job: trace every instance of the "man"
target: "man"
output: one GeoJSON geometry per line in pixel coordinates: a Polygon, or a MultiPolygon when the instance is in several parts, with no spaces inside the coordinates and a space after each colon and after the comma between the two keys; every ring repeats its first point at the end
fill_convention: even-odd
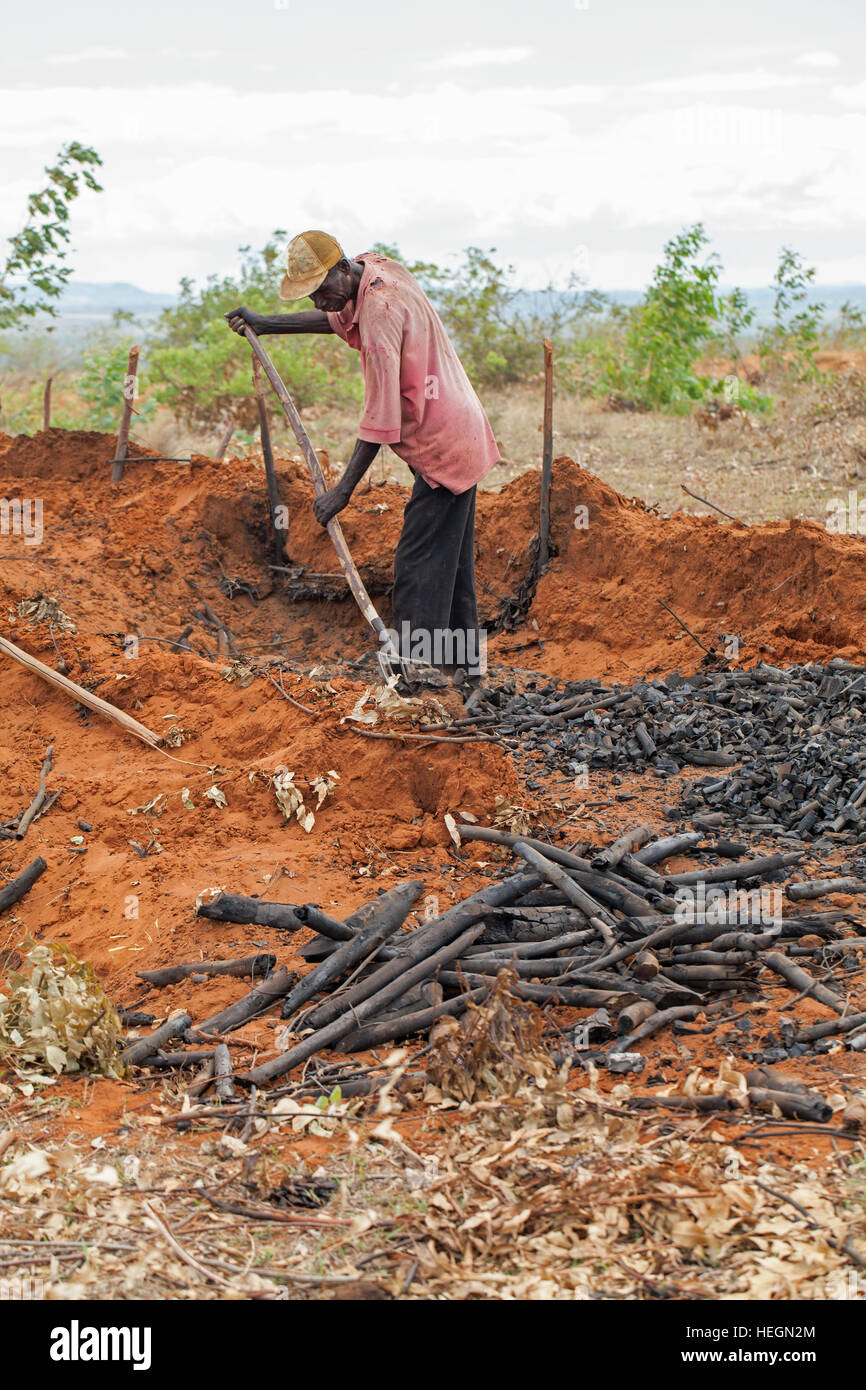
{"type": "Polygon", "coordinates": [[[314,310],[265,317],[240,307],[225,316],[237,333],[248,323],[257,334],[333,332],[360,352],[365,390],[364,409],[352,455],[340,482],[312,504],[316,518],[323,527],[345,506],[384,443],[406,462],[415,478],[394,560],[393,639],[402,658],[436,666],[461,683],[477,684],[484,669],[478,622],[474,567],[475,486],[499,460],[499,453],[489,422],[435,310],[410,271],[394,260],[370,251],[349,260],[333,237],[319,230],[296,235],[287,249],[287,273],[278,292],[284,301],[312,298],[314,310]]]}

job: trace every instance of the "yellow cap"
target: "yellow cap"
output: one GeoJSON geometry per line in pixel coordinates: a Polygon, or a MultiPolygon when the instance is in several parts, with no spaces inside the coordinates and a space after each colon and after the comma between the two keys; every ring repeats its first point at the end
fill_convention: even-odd
{"type": "Polygon", "coordinates": [[[308,296],[320,286],[330,270],[345,255],[339,243],[330,235],[322,231],[313,230],[294,236],[287,249],[287,272],[282,281],[279,292],[280,299],[286,301],[297,301],[308,296]]]}

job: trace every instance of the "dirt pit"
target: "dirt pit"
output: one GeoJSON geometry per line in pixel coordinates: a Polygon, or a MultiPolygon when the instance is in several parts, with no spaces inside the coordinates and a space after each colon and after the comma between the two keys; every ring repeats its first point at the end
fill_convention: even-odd
{"type": "MultiPolygon", "coordinates": [[[[160,965],[273,950],[282,966],[306,970],[296,950],[307,938],[197,918],[195,899],[213,888],[297,903],[313,901],[338,918],[400,879],[421,878],[426,901],[439,911],[486,882],[500,851],[475,842],[456,855],[443,818],[466,811],[484,825],[520,810],[541,828],[562,822],[571,811],[550,794],[526,789],[507,750],[492,743],[447,745],[368,738],[350,715],[367,688],[346,666],[374,645],[351,600],[293,600],[288,582],[322,583],[337,570],[329,539],[311,517],[312,489],[298,461],[278,460],[281,494],[290,514],[285,548],[294,576],[269,567],[264,471],[258,457],[178,464],[132,459],[120,485],[109,482],[114,436],[54,430],[34,437],[0,438],[0,495],[39,503],[42,533],[38,543],[7,526],[0,538],[0,633],[170,740],[162,751],[149,748],[1,656],[0,823],[12,821],[32,800],[47,747],[54,746],[49,790],[60,795],[21,841],[0,839],[0,883],[42,854],[49,868],[29,894],[0,918],[0,952],[14,949],[25,935],[63,942],[92,964],[115,1003],[157,1013],[190,1004],[189,984],[150,993],[136,973],[160,965]],[[310,833],[281,813],[269,780],[278,769],[290,770],[316,818],[310,833]],[[237,652],[221,650],[206,604],[230,632],[237,652]],[[336,772],[334,792],[317,808],[313,780],[336,772]],[[284,697],[265,669],[278,660],[283,667],[284,697]],[[187,628],[193,652],[178,646],[187,628]]],[[[751,527],[706,517],[660,516],[562,457],[553,465],[552,536],[556,552],[525,617],[514,630],[491,634],[488,657],[500,675],[518,667],[521,680],[595,677],[624,681],[697,668],[705,653],[663,607],[664,601],[707,647],[727,641],[733,661],[782,663],[866,657],[866,549],[861,541],[804,521],[751,527]]],[[[477,564],[482,612],[488,624],[525,579],[538,510],[538,474],[530,473],[478,499],[477,564]]],[[[341,517],[351,551],[384,618],[389,617],[387,586],[407,492],[387,484],[360,491],[341,517]]],[[[601,773],[591,799],[562,835],[599,843],[646,818],[662,826],[660,786],[650,778],[629,780],[630,801],[618,801],[601,773]]],[[[704,1042],[693,1038],[652,1046],[668,1085],[700,1063],[704,1042]]],[[[248,988],[225,976],[194,987],[199,1018],[215,1012],[248,988]]],[[[807,1139],[792,1135],[767,1142],[786,1160],[832,1156],[816,1127],[807,1139]]],[[[261,1056],[273,1048],[277,1022],[267,1015],[242,1032],[261,1056]]],[[[112,1090],[112,1124],[143,1103],[137,1091],[121,1102],[112,1090]]],[[[760,1027],[772,1028],[782,991],[769,991],[760,1027]]],[[[838,1064],[862,1080],[861,1057],[843,1053],[838,1064]]],[[[58,1118],[53,1135],[75,1126],[58,1118]]]]}

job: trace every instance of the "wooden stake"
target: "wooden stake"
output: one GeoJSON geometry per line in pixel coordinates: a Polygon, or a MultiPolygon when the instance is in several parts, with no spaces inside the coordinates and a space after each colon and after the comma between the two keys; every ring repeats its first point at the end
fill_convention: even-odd
{"type": "Polygon", "coordinates": [[[279,492],[270,433],[268,414],[259,359],[252,354],[253,382],[259,415],[261,444],[266,473],[271,539],[271,550],[274,563],[281,566],[284,559],[284,546],[278,522],[278,510],[280,506],[279,492]]]}
{"type": "Polygon", "coordinates": [[[53,670],[0,635],[0,651],[52,685],[70,695],[77,701],[94,711],[102,714],[152,747],[159,747],[163,740],[129,715],[53,670]]]}
{"type": "Polygon", "coordinates": [[[229,424],[222,438],[214,455],[215,460],[222,461],[224,458],[236,428],[235,424],[232,420],[229,424]]]}
{"type": "Polygon", "coordinates": [[[43,399],[43,430],[48,430],[51,426],[51,397],[53,376],[48,376],[45,385],[43,399]]]}
{"type": "Polygon", "coordinates": [[[541,488],[538,564],[538,572],[542,573],[548,562],[550,554],[550,499],[552,479],[553,441],[553,348],[549,339],[544,339],[544,368],[545,376],[543,430],[543,446],[541,488]]]}
{"type": "Polygon", "coordinates": [[[116,454],[112,469],[111,482],[120,482],[124,474],[124,461],[127,457],[130,427],[135,395],[140,346],[133,346],[130,350],[126,375],[123,387],[124,404],[120,428],[118,435],[116,454]]]}
{"type": "MultiPolygon", "coordinates": [[[[247,324],[245,334],[283,408],[291,428],[305,459],[318,498],[328,490],[318,459],[295,406],[285,386],[254,331],[247,324]]],[[[334,545],[341,567],[361,613],[377,635],[386,632],[385,626],[372,603],[351,556],[338,519],[334,516],[328,524],[327,531],[334,545]]]]}

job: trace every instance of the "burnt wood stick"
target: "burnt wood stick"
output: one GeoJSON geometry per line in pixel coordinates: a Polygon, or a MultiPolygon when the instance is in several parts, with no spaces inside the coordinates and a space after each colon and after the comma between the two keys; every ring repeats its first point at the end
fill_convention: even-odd
{"type": "Polygon", "coordinates": [[[642,894],[649,892],[641,885],[621,879],[612,873],[604,874],[567,868],[565,872],[577,883],[610,908],[618,910],[629,918],[653,916],[653,905],[668,913],[675,912],[677,905],[675,899],[655,893],[651,903],[642,894]]]}
{"type": "Polygon", "coordinates": [[[604,871],[608,869],[615,869],[625,855],[640,849],[649,843],[652,838],[653,832],[649,824],[644,824],[628,831],[609,846],[591,859],[592,868],[598,871],[604,871]]]}
{"type": "Polygon", "coordinates": [[[47,793],[46,784],[47,777],[52,768],[53,744],[47,750],[41,767],[39,787],[34,798],[28,807],[20,817],[15,833],[16,840],[23,839],[29,827],[45,803],[47,793]]]}
{"type": "Polygon", "coordinates": [[[637,1044],[669,1023],[679,1020],[695,1019],[705,1008],[701,1005],[692,1006],[691,1005],[673,1007],[658,1011],[648,1018],[631,1033],[615,1041],[608,1051],[613,1054],[632,1050],[637,1044]]]}
{"type": "Polygon", "coordinates": [[[805,857],[805,851],[795,851],[709,868],[701,869],[680,874],[666,876],[666,884],[677,886],[691,886],[702,882],[707,883],[746,879],[754,877],[764,877],[776,871],[800,862],[805,857]]]}
{"type": "MultiPolygon", "coordinates": [[[[777,942],[781,939],[795,939],[806,934],[819,934],[831,940],[839,935],[834,923],[845,918],[847,914],[840,909],[826,913],[780,919],[771,930],[757,931],[752,939],[743,929],[753,926],[759,929],[766,925],[761,914],[754,916],[749,912],[727,912],[720,914],[721,920],[709,920],[698,915],[697,921],[682,924],[682,935],[678,938],[681,944],[697,944],[714,941],[722,937],[737,936],[736,948],[743,949],[739,944],[739,937],[744,936],[755,941],[771,938],[777,942]]],[[[629,926],[640,924],[641,919],[629,919],[629,926]]],[[[657,926],[653,918],[646,926],[657,926]]],[[[644,945],[651,938],[647,936],[639,945],[644,945]]]]}
{"type": "Polygon", "coordinates": [[[120,1055],[120,1062],[126,1066],[138,1065],[154,1053],[158,1052],[165,1043],[185,1033],[192,1023],[192,1016],[184,1013],[171,1018],[147,1037],[136,1039],[126,1045],[120,1055]]]}
{"type": "Polygon", "coordinates": [[[817,981],[807,972],[790,961],[779,952],[766,952],[761,957],[761,963],[785,980],[791,989],[813,999],[840,1014],[844,1014],[847,1006],[845,1001],[817,981]]]}
{"type": "Polygon", "coordinates": [[[344,1038],[341,1044],[341,1051],[348,1053],[367,1051],[378,1047],[387,1042],[394,1041],[429,1029],[442,1017],[460,1015],[473,1003],[482,999],[489,993],[490,985],[488,984],[459,995],[452,999],[396,1018],[371,1023],[344,1038]]]}
{"type": "Polygon", "coordinates": [[[661,968],[658,956],[650,948],[644,947],[636,958],[631,968],[631,972],[637,979],[650,981],[657,976],[661,968]]]}
{"type": "MultiPolygon", "coordinates": [[[[721,949],[714,950],[685,951],[681,954],[674,954],[664,965],[665,972],[669,972],[669,966],[717,966],[738,967],[754,963],[755,952],[747,950],[727,950],[721,949]]],[[[775,936],[771,940],[776,941],[775,936]]]]}
{"type": "Polygon", "coordinates": [[[201,974],[210,976],[227,975],[240,978],[247,977],[265,976],[276,966],[276,956],[262,953],[257,955],[226,961],[185,963],[137,972],[137,977],[158,988],[169,986],[193,975],[201,974]]]}
{"type": "Polygon", "coordinates": [[[649,935],[622,946],[604,956],[595,963],[595,969],[607,969],[647,949],[657,947],[683,936],[692,929],[691,925],[674,922],[663,924],[649,935]]]}
{"type": "Polygon", "coordinates": [[[508,903],[516,896],[538,883],[538,875],[516,875],[484,888],[430,921],[406,938],[407,950],[382,965],[374,974],[339,992],[331,999],[318,1006],[304,1021],[310,1028],[321,1029],[349,1009],[354,1009],[370,996],[400,976],[419,950],[433,952],[467,927],[480,921],[478,935],[484,930],[484,918],[488,909],[508,903]]]}
{"type": "Polygon", "coordinates": [[[211,1060],[213,1056],[213,1050],[201,1049],[186,1049],[173,1052],[159,1052],[147,1057],[145,1064],[148,1068],[172,1070],[196,1066],[200,1066],[205,1062],[211,1060]]]}
{"type": "Polygon", "coordinates": [[[696,848],[701,842],[704,837],[700,832],[682,832],[682,833],[662,838],[646,845],[635,852],[633,858],[643,864],[651,867],[667,858],[682,854],[688,853],[696,848]]]}
{"type": "Polygon", "coordinates": [[[866,1025],[866,1012],[860,1012],[836,1019],[832,1019],[808,1026],[799,1030],[795,1037],[795,1042],[811,1042],[824,1037],[855,1030],[866,1025]]]}
{"type": "MultiPolygon", "coordinates": [[[[640,895],[649,891],[611,871],[601,874],[595,873],[589,860],[531,837],[461,823],[459,828],[462,839],[480,840],[513,848],[520,842],[539,852],[548,860],[569,870],[570,876],[603,902],[615,907],[631,916],[646,911],[646,903],[640,895]]],[[[672,900],[666,910],[673,911],[675,906],[672,900]]]]}
{"type": "MultiPolygon", "coordinates": [[[[404,968],[398,978],[393,978],[381,988],[364,999],[355,1007],[346,1010],[326,1026],[315,1031],[283,1054],[255,1068],[241,1079],[248,1085],[260,1085],[284,1074],[324,1048],[333,1047],[360,1024],[375,1015],[382,1008],[405,993],[421,980],[435,974],[439,966],[457,957],[464,948],[475,940],[483,928],[483,924],[477,921],[454,940],[419,960],[408,969],[404,968]]],[[[390,962],[373,976],[381,975],[395,964],[405,966],[405,959],[400,962],[390,962]]]]}
{"type": "Polygon", "coordinates": [[[213,1058],[205,1062],[198,1073],[186,1088],[185,1095],[194,1098],[200,1096],[210,1088],[214,1080],[214,1062],[213,1058]]]}
{"type": "Polygon", "coordinates": [[[760,1087],[750,1087],[748,1092],[751,1103],[760,1108],[771,1108],[775,1106],[787,1118],[823,1123],[829,1122],[833,1114],[832,1108],[824,1099],[798,1095],[788,1091],[776,1090],[760,1087]]]}
{"type": "Polygon", "coordinates": [[[478,944],[466,953],[469,960],[476,954],[500,958],[507,960],[516,957],[520,959],[531,959],[538,956],[545,957],[549,954],[572,949],[597,938],[594,930],[586,930],[544,939],[525,942],[515,941],[494,946],[478,944]]]}
{"type": "Polygon", "coordinates": [[[24,896],[47,869],[47,862],[41,857],[37,857],[19,874],[0,889],[0,913],[17,902],[24,896]]]}
{"type": "Polygon", "coordinates": [[[261,1013],[266,1012],[281,1000],[291,988],[297,976],[284,966],[274,972],[264,981],[242,998],[210,1018],[195,1026],[195,1033],[223,1034],[233,1031],[261,1013]]]}
{"type": "Polygon", "coordinates": [[[412,904],[422,891],[423,885],[419,880],[399,885],[399,895],[389,895],[391,899],[377,920],[342,945],[322,964],[305,976],[286,998],[282,1010],[282,1018],[290,1018],[304,1003],[378,949],[402,924],[412,904]]]}
{"type": "MultiPolygon", "coordinates": [[[[698,963],[698,956],[716,956],[721,960],[723,955],[726,960],[740,956],[753,958],[759,952],[772,948],[778,941],[779,935],[774,929],[763,933],[727,932],[715,938],[712,949],[688,953],[688,959],[698,963]]],[[[674,959],[679,959],[675,952],[674,959]]]]}
{"type": "Polygon", "coordinates": [[[663,972],[666,977],[683,985],[700,987],[707,983],[727,980],[733,985],[745,979],[735,971],[729,970],[725,965],[713,964],[680,964],[676,962],[665,963],[663,972]]]}
{"type": "Polygon", "coordinates": [[[707,847],[708,851],[715,853],[719,857],[725,858],[738,859],[748,852],[748,845],[743,842],[733,841],[721,839],[716,841],[711,845],[707,847]]]}
{"type": "Polygon", "coordinates": [[[251,924],[293,931],[299,930],[304,924],[296,914],[296,905],[284,903],[269,902],[253,897],[222,893],[213,903],[203,904],[197,909],[196,915],[212,920],[243,924],[251,924]]]}
{"type": "Polygon", "coordinates": [[[857,894],[866,892],[866,881],[850,877],[847,878],[823,879],[789,883],[785,889],[785,895],[792,901],[809,900],[833,893],[857,894]]]}
{"type": "Polygon", "coordinates": [[[786,1076],[773,1067],[767,1066],[761,1066],[746,1072],[747,1085],[751,1088],[764,1088],[791,1092],[800,1095],[810,1096],[814,1098],[821,1098],[814,1089],[795,1079],[786,1076]]]}
{"type": "MultiPolygon", "coordinates": [[[[573,987],[564,982],[553,984],[538,984],[518,979],[512,986],[513,993],[520,998],[543,1004],[560,1004],[571,1007],[594,1008],[604,1007],[614,1012],[636,1001],[636,992],[630,989],[627,980],[615,990],[602,990],[573,987]]],[[[468,986],[476,988],[490,978],[480,974],[442,970],[437,977],[441,983],[451,988],[464,989],[468,986]]]]}
{"type": "Polygon", "coordinates": [[[503,970],[512,970],[520,978],[547,978],[568,974],[574,970],[575,962],[568,957],[562,957],[531,959],[519,958],[513,954],[504,958],[493,956],[467,956],[456,961],[453,969],[485,974],[497,974],[503,970]]]}
{"type": "MultiPolygon", "coordinates": [[[[335,942],[351,940],[354,935],[391,912],[392,904],[403,904],[403,917],[398,925],[401,925],[423,888],[423,884],[418,883],[418,892],[407,901],[404,884],[398,884],[358,908],[343,921],[328,917],[312,904],[297,909],[297,915],[310,926],[335,942]]],[[[305,959],[327,958],[335,948],[328,942],[318,942],[314,940],[301,949],[305,959]]],[[[389,958],[392,948],[388,948],[387,954],[380,951],[380,959],[389,958]]]]}
{"type": "Polygon", "coordinates": [[[397,884],[385,892],[378,895],[351,913],[345,920],[345,924],[353,933],[361,930],[386,917],[390,917],[395,907],[400,906],[404,908],[402,919],[398,925],[402,924],[423,889],[423,883],[418,880],[397,884]],[[408,889],[415,889],[412,895],[407,897],[408,889]]]}
{"type": "Polygon", "coordinates": [[[213,1070],[213,1080],[215,1091],[220,1100],[225,1103],[231,1102],[237,1099],[233,1083],[233,1070],[229,1048],[225,1043],[220,1043],[215,1047],[212,1060],[213,1070]]]}
{"type": "Polygon", "coordinates": [[[656,1006],[648,1000],[640,1000],[628,1006],[619,1013],[617,1020],[617,1032],[619,1036],[629,1035],[656,1012],[656,1006]]]}
{"type": "Polygon", "coordinates": [[[623,991],[651,1001],[657,1006],[666,1006],[675,1001],[683,1002],[690,996],[694,999],[698,997],[694,990],[682,987],[678,982],[656,981],[643,981],[628,977],[577,968],[568,959],[548,961],[501,961],[472,958],[471,960],[458,960],[455,966],[473,974],[497,974],[504,969],[510,969],[520,978],[552,978],[559,975],[561,984],[615,993],[623,991]]]}
{"type": "Polygon", "coordinates": [[[609,940],[611,936],[611,928],[617,925],[616,921],[604,907],[598,903],[558,865],[534,848],[527,842],[518,840],[513,847],[516,854],[523,858],[530,867],[539,873],[567,896],[572,903],[585,913],[591,925],[596,928],[605,940],[609,940]]]}
{"type": "Polygon", "coordinates": [[[617,866],[621,873],[635,882],[654,892],[665,894],[665,878],[651,867],[645,865],[633,855],[626,853],[619,860],[617,866]]]}

